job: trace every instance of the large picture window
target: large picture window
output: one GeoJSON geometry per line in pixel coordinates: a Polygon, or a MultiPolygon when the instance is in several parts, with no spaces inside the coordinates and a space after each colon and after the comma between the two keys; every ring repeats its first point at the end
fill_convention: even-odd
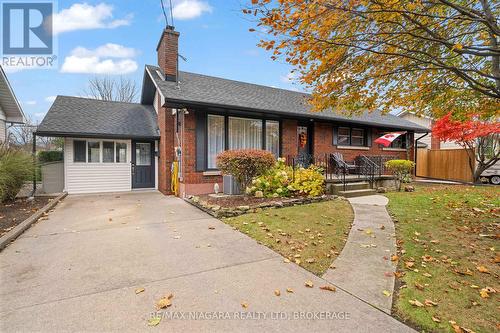
{"type": "Polygon", "coordinates": [[[230,150],[237,149],[262,149],[262,120],[258,119],[249,119],[245,118],[229,117],[229,138],[228,136],[230,150]]]}
{"type": "Polygon", "coordinates": [[[280,122],[276,120],[268,120],[208,114],[206,120],[206,165],[201,168],[212,169],[217,169],[216,161],[217,155],[225,150],[248,149],[264,149],[269,151],[279,158],[280,150],[280,122]]]}
{"type": "Polygon", "coordinates": [[[103,162],[106,163],[113,163],[114,161],[114,142],[110,141],[104,141],[103,144],[103,162]]]}
{"type": "Polygon", "coordinates": [[[210,169],[216,169],[216,157],[220,152],[224,151],[225,145],[225,131],[224,116],[212,115],[208,115],[207,120],[208,133],[207,137],[208,141],[207,150],[207,167],[210,169]]]}
{"type": "Polygon", "coordinates": [[[279,156],[279,122],[277,121],[266,121],[266,150],[267,150],[273,153],[276,158],[280,157],[279,156]]]}

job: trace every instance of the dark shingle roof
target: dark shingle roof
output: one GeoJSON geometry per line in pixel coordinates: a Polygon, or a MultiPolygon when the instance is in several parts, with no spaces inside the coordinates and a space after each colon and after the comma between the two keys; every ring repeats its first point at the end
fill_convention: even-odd
{"type": "Polygon", "coordinates": [[[51,136],[69,136],[74,135],[82,136],[126,138],[159,138],[156,113],[152,106],[133,103],[116,102],[76,97],[62,96],[58,96],[41,123],[38,127],[37,134],[51,136]]]}
{"type": "Polygon", "coordinates": [[[309,94],[220,78],[180,71],[179,75],[180,81],[179,88],[175,82],[166,81],[158,74],[159,68],[154,66],[147,65],[146,67],[152,79],[159,88],[167,101],[172,103],[199,104],[215,106],[268,112],[313,118],[326,119],[334,121],[348,122],[369,125],[377,125],[388,128],[415,130],[426,133],[428,130],[414,123],[391,114],[383,115],[378,112],[367,113],[357,116],[349,117],[327,111],[316,113],[311,112],[311,107],[306,101],[310,96],[309,94]]]}

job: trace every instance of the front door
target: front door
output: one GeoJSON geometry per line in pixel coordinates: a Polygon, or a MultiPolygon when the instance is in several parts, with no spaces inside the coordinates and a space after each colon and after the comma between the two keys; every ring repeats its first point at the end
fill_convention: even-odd
{"type": "Polygon", "coordinates": [[[312,138],[311,127],[307,124],[300,124],[297,128],[298,155],[298,161],[301,166],[306,167],[311,163],[312,157],[312,138]]]}
{"type": "Polygon", "coordinates": [[[154,142],[148,142],[132,141],[132,161],[131,165],[132,169],[132,188],[154,188],[155,186],[154,142]]]}

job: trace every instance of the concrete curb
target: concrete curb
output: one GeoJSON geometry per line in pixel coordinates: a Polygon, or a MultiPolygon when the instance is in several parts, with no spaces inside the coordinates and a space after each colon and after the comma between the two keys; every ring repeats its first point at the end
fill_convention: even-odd
{"type": "Polygon", "coordinates": [[[67,193],[63,193],[58,196],[48,203],[34,214],[26,219],[0,238],[0,251],[4,249],[7,245],[18,237],[33,224],[45,213],[57,205],[58,202],[68,195],[67,193]]]}

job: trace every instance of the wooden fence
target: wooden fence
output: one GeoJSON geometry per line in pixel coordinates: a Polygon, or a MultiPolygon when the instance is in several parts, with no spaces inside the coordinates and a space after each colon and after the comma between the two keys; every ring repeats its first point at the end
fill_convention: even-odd
{"type": "Polygon", "coordinates": [[[420,177],[426,177],[439,179],[460,181],[467,182],[473,182],[473,177],[469,165],[467,152],[465,149],[431,150],[422,148],[417,150],[417,160],[416,175],[420,177]]]}

